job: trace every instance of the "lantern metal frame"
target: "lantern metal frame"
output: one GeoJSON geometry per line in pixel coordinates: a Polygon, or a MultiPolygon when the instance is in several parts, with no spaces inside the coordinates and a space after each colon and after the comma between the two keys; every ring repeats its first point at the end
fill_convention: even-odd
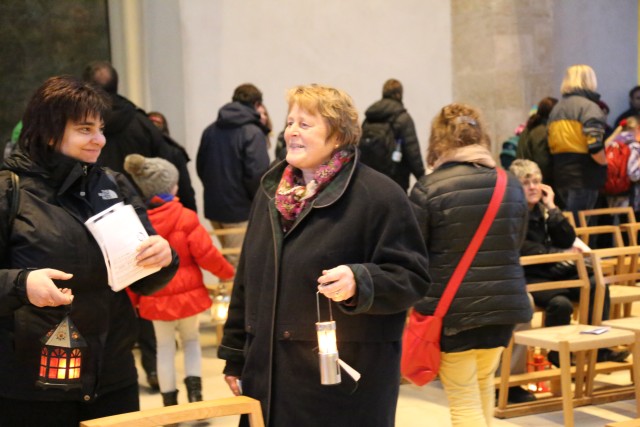
{"type": "Polygon", "coordinates": [[[339,354],[337,349],[336,326],[336,322],[333,320],[331,302],[328,301],[330,321],[322,321],[320,313],[319,291],[316,295],[318,321],[316,324],[316,329],[318,337],[318,352],[320,371],[321,385],[335,385],[341,383],[341,373],[339,363],[339,354]]]}
{"type": "Polygon", "coordinates": [[[80,334],[68,314],[40,340],[42,344],[39,367],[39,375],[36,385],[41,388],[49,388],[62,389],[66,391],[82,387],[81,375],[84,364],[83,358],[84,354],[83,349],[87,347],[86,341],[80,334]]]}

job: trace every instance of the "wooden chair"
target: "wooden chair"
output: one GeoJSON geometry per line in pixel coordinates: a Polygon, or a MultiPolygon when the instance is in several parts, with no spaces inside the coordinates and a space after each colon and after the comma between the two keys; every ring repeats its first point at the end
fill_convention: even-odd
{"type": "MultiPolygon", "coordinates": [[[[232,228],[217,229],[209,232],[210,234],[219,238],[224,236],[233,235],[240,235],[244,236],[246,232],[246,227],[236,227],[232,228]]],[[[241,251],[241,246],[237,246],[235,247],[224,247],[219,250],[223,255],[240,255],[241,251]]]]}
{"type": "Polygon", "coordinates": [[[622,232],[627,234],[628,238],[628,245],[633,246],[638,245],[638,233],[640,230],[640,223],[634,222],[632,223],[628,223],[620,224],[620,228],[622,232]]]}
{"type": "Polygon", "coordinates": [[[144,410],[80,422],[80,427],[139,427],[160,426],[168,424],[234,415],[248,414],[250,427],[264,427],[264,422],[259,401],[245,396],[235,396],[235,397],[212,400],[144,410]]]}
{"type": "Polygon", "coordinates": [[[620,221],[619,223],[636,223],[635,214],[632,207],[613,207],[611,208],[602,208],[587,210],[578,211],[579,226],[584,227],[588,226],[588,219],[593,216],[610,215],[626,215],[626,221],[620,221]]]}
{"type": "Polygon", "coordinates": [[[607,423],[605,427],[640,427],[640,418],[636,418],[637,419],[624,420],[626,421],[613,422],[608,424],[607,423]]]}
{"type": "MultiPolygon", "coordinates": [[[[598,226],[575,227],[576,236],[588,245],[591,238],[595,236],[610,235],[611,239],[611,247],[621,247],[625,245],[620,227],[616,225],[600,225],[598,226]]],[[[609,274],[613,273],[613,266],[614,262],[611,260],[607,260],[603,265],[603,267],[605,274],[609,274]]],[[[590,258],[587,258],[587,262],[590,263],[590,258]]]]}
{"type": "Polygon", "coordinates": [[[579,277],[574,280],[552,281],[527,285],[527,291],[532,292],[554,289],[563,289],[573,287],[580,288],[580,296],[578,324],[538,328],[514,333],[511,343],[503,353],[498,402],[495,415],[499,418],[504,418],[558,410],[562,407],[565,426],[574,426],[573,407],[592,403],[592,390],[587,387],[595,374],[595,359],[597,349],[619,345],[633,345],[636,336],[632,332],[613,329],[602,335],[596,335],[581,333],[594,327],[587,324],[589,301],[589,279],[582,254],[574,253],[556,253],[521,257],[522,266],[541,264],[546,264],[567,261],[575,262],[579,277]],[[509,369],[513,343],[559,352],[560,368],[533,372],[510,376],[509,369]],[[542,398],[535,401],[507,406],[508,390],[510,386],[554,379],[560,378],[561,396],[542,398]],[[576,366],[572,369],[570,353],[576,354],[576,366]],[[575,391],[572,391],[572,376],[575,380],[575,391]],[[590,363],[584,363],[588,355],[590,363]]]}
{"type": "MultiPolygon", "coordinates": [[[[608,391],[604,401],[612,401],[611,397],[617,394],[622,399],[636,396],[637,415],[640,415],[640,318],[628,317],[613,319],[602,321],[601,317],[605,288],[608,284],[610,292],[617,286],[625,287],[630,283],[635,284],[640,278],[640,272],[637,265],[640,254],[640,246],[627,246],[629,247],[595,250],[590,253],[596,284],[596,291],[595,296],[596,304],[594,308],[593,324],[608,326],[618,330],[625,330],[634,334],[635,338],[632,347],[632,378],[634,385],[627,387],[626,394],[624,388],[608,391]],[[615,274],[605,275],[601,266],[608,259],[615,259],[618,263],[615,269],[615,274]],[[630,264],[624,261],[631,258],[630,264]]],[[[640,291],[640,288],[633,287],[640,291]]],[[[591,360],[591,365],[595,362],[591,360]]],[[[588,384],[588,388],[593,386],[588,384]]]]}
{"type": "Polygon", "coordinates": [[[576,236],[588,245],[591,238],[598,235],[610,235],[612,239],[612,247],[619,247],[624,246],[624,241],[620,227],[616,225],[599,225],[597,226],[585,226],[575,227],[576,236]]]}
{"type": "Polygon", "coordinates": [[[567,211],[563,211],[562,213],[565,218],[566,218],[573,228],[576,228],[576,224],[574,216],[572,212],[567,211]]]}
{"type": "MultiPolygon", "coordinates": [[[[214,300],[222,293],[228,295],[231,293],[233,286],[233,279],[228,281],[223,281],[212,284],[207,284],[206,286],[214,300]]],[[[232,235],[240,235],[244,236],[246,232],[246,227],[236,227],[232,228],[227,228],[210,231],[209,235],[214,236],[220,240],[221,237],[232,235]]],[[[220,250],[221,254],[225,256],[231,255],[238,256],[241,254],[241,244],[240,246],[228,247],[222,247],[220,250]]],[[[216,334],[219,344],[222,340],[224,321],[216,320],[216,334]]]]}
{"type": "Polygon", "coordinates": [[[640,269],[639,250],[640,246],[628,246],[626,247],[594,250],[591,254],[593,263],[594,256],[598,259],[602,271],[597,274],[594,267],[594,274],[597,283],[603,286],[608,285],[610,294],[611,306],[611,318],[627,317],[631,316],[632,303],[640,300],[640,286],[637,285],[640,280],[640,269]]]}

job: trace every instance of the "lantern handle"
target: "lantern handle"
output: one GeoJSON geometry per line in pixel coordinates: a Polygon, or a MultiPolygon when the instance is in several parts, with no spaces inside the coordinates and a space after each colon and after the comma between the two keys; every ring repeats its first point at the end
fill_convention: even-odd
{"type": "Polygon", "coordinates": [[[71,309],[72,303],[69,304],[65,306],[66,316],[70,316],[71,312],[71,309]]]}
{"type": "MultiPolygon", "coordinates": [[[[320,301],[319,303],[320,297],[319,299],[320,292],[318,291],[317,290],[316,294],[317,312],[318,322],[321,322],[320,307],[320,301]]],[[[333,321],[332,310],[331,302],[329,301],[328,300],[330,322],[331,321],[333,321]]]]}

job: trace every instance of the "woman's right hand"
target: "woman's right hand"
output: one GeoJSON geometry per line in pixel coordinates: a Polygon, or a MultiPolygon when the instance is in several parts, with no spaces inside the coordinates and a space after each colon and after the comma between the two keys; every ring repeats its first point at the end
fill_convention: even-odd
{"type": "Polygon", "coordinates": [[[541,200],[547,209],[555,209],[556,207],[554,202],[555,194],[552,187],[548,185],[541,183],[540,186],[542,193],[541,200]]]}
{"type": "Polygon", "coordinates": [[[52,279],[61,280],[67,280],[73,277],[72,274],[53,269],[46,268],[44,269],[29,271],[26,282],[26,289],[27,297],[30,303],[38,307],[67,305],[72,303],[74,297],[71,290],[66,288],[58,288],[54,283],[52,279]]]}
{"type": "Polygon", "coordinates": [[[238,396],[242,395],[242,391],[240,388],[239,381],[240,383],[240,378],[236,376],[229,375],[225,375],[225,377],[224,378],[233,394],[236,396],[238,396]]]}

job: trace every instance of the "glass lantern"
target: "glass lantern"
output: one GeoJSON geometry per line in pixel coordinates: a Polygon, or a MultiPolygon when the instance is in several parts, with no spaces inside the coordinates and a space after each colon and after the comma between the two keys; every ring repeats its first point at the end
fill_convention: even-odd
{"type": "Polygon", "coordinates": [[[35,385],[42,388],[56,388],[67,390],[81,387],[81,373],[83,365],[83,352],[87,345],[68,315],[58,324],[58,325],[47,333],[41,340],[42,345],[39,372],[39,377],[35,385]]]}

